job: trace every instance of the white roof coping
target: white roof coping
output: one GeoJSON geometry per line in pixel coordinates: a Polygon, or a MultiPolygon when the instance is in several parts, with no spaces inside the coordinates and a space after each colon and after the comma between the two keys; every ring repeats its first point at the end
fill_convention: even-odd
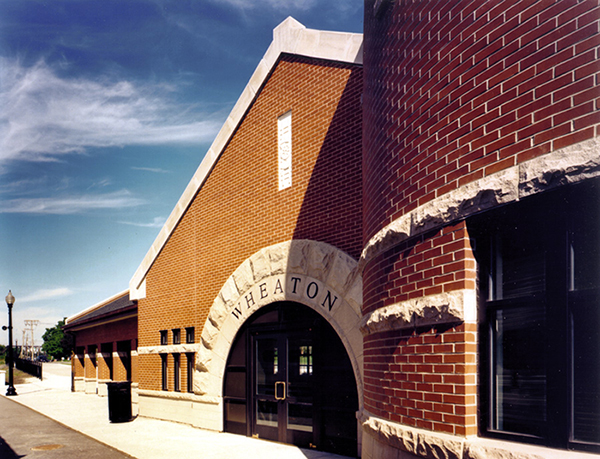
{"type": "Polygon", "coordinates": [[[72,316],[67,318],[65,322],[65,325],[70,323],[75,320],[87,315],[96,310],[128,294],[130,289],[125,290],[95,304],[95,305],[89,307],[84,310],[77,313],[72,316]]]}
{"type": "Polygon", "coordinates": [[[272,42],[257,67],[191,180],[144,258],[130,281],[130,300],[145,298],[145,276],[185,212],[217,161],[219,157],[278,60],[281,54],[285,53],[345,63],[362,65],[362,34],[324,31],[309,29],[292,17],[288,17],[274,29],[272,42]]]}

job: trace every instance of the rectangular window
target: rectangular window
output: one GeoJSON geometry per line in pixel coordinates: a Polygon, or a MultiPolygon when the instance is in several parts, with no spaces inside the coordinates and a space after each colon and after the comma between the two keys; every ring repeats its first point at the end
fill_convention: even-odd
{"type": "Polygon", "coordinates": [[[600,321],[600,191],[600,186],[581,185],[576,187],[534,197],[473,219],[468,223],[476,240],[476,253],[481,269],[481,289],[485,299],[485,312],[481,330],[482,360],[482,428],[488,436],[568,449],[600,451],[600,321]]]}
{"type": "Polygon", "coordinates": [[[279,191],[283,190],[292,186],[292,113],[289,111],[278,118],[278,158],[279,180],[279,191]]]}
{"type": "Polygon", "coordinates": [[[174,363],[174,391],[179,392],[180,390],[180,354],[175,354],[173,355],[174,363]]]}
{"type": "Polygon", "coordinates": [[[173,338],[173,344],[176,345],[180,344],[181,342],[181,338],[180,340],[181,334],[181,333],[180,329],[174,329],[172,330],[173,338]]]}
{"type": "Polygon", "coordinates": [[[167,345],[168,343],[168,334],[167,330],[161,330],[160,333],[160,344],[163,345],[167,345]]]}
{"type": "Polygon", "coordinates": [[[185,356],[187,356],[187,392],[192,393],[193,393],[193,380],[194,368],[195,354],[193,353],[189,353],[185,356]]]}
{"type": "Polygon", "coordinates": [[[189,327],[185,329],[186,331],[186,343],[191,344],[195,342],[195,328],[193,327],[189,327]]]}
{"type": "Polygon", "coordinates": [[[161,354],[160,357],[161,357],[162,377],[162,390],[167,392],[168,388],[168,355],[166,354],[161,354]]]}

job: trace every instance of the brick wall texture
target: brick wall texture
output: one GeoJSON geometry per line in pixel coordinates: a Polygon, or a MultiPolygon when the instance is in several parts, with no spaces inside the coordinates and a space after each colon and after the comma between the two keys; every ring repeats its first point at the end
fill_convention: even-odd
{"type": "MultiPolygon", "coordinates": [[[[374,0],[365,1],[363,125],[363,227],[365,245],[382,228],[424,204],[462,186],[512,166],[556,150],[598,136],[600,119],[599,2],[586,0],[412,1],[381,2],[376,10],[374,0]]],[[[364,340],[365,408],[374,415],[407,425],[459,435],[477,435],[477,324],[462,323],[422,330],[384,332],[367,335],[364,340]]],[[[367,261],[363,274],[364,313],[407,300],[462,290],[476,291],[477,276],[476,265],[466,224],[459,221],[423,234],[380,253],[367,261]]]]}
{"type": "MultiPolygon", "coordinates": [[[[146,298],[139,300],[139,346],[155,346],[160,344],[160,331],[194,326],[198,343],[210,307],[226,280],[243,261],[264,247],[292,239],[310,239],[332,244],[355,258],[359,257],[362,247],[361,202],[361,114],[362,71],[361,67],[283,55],[213,169],[147,274],[146,298]],[[277,118],[292,110],[292,187],[278,192],[278,162],[277,118]]],[[[140,389],[161,390],[161,361],[158,355],[141,354],[140,359],[140,389]]],[[[172,361],[169,360],[169,387],[172,387],[172,361]]],[[[185,373],[185,358],[182,357],[182,377],[185,373]]]]}
{"type": "MultiPolygon", "coordinates": [[[[106,354],[112,355],[111,363],[113,373],[111,378],[115,381],[123,381],[127,379],[127,373],[122,359],[114,356],[118,349],[118,343],[130,342],[130,350],[135,351],[137,347],[138,324],[136,318],[132,317],[76,331],[75,357],[72,361],[72,371],[74,377],[84,377],[90,379],[109,379],[110,373],[107,363],[102,355],[103,350],[112,350],[106,354]],[[95,359],[86,358],[85,355],[90,353],[95,348],[95,359]]],[[[132,372],[131,381],[137,382],[137,359],[134,354],[130,363],[132,372]]]]}
{"type": "Polygon", "coordinates": [[[364,42],[364,231],[367,240],[382,227],[415,208],[460,186],[540,155],[598,135],[600,83],[598,58],[600,13],[597,0],[503,0],[488,2],[469,0],[443,2],[402,0],[390,2],[376,16],[373,0],[366,0],[364,42]]]}

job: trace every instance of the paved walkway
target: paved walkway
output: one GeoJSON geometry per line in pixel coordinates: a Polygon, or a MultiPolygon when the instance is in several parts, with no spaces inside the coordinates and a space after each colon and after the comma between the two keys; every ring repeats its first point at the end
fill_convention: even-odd
{"type": "MultiPolygon", "coordinates": [[[[219,433],[199,429],[186,425],[140,417],[131,422],[123,423],[110,423],[108,417],[108,401],[106,397],[70,392],[70,378],[65,376],[69,367],[58,364],[44,364],[44,382],[35,379],[25,384],[15,385],[18,395],[11,399],[94,439],[136,458],[145,459],[176,457],[211,459],[249,459],[253,458],[268,459],[345,459],[341,456],[312,450],[302,449],[292,446],[225,433],[219,433]]],[[[0,437],[4,427],[0,426],[0,437]]]]}
{"type": "Polygon", "coordinates": [[[14,401],[11,397],[0,397],[0,458],[5,459],[31,458],[42,459],[129,459],[129,456],[91,438],[67,427],[14,401]]]}

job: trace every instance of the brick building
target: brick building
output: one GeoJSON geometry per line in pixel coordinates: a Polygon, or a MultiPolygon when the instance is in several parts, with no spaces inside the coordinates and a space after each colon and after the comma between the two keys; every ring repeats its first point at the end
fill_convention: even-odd
{"type": "Polygon", "coordinates": [[[441,450],[449,457],[570,457],[566,449],[597,451],[600,444],[599,261],[600,250],[598,176],[600,172],[598,24],[600,16],[597,1],[365,1],[363,124],[363,250],[362,254],[364,358],[363,458],[393,457],[397,450],[433,458],[441,450]]]}
{"type": "MultiPolygon", "coordinates": [[[[137,303],[130,300],[128,291],[124,291],[67,319],[66,323],[63,329],[74,336],[74,352],[72,358],[72,391],[107,396],[107,383],[115,381],[131,381],[134,394],[137,390],[138,381],[137,372],[137,338],[138,334],[137,313],[137,303]]],[[[133,397],[133,402],[137,406],[137,398],[133,397]]]]}
{"type": "Polygon", "coordinates": [[[600,9],[597,1],[365,1],[365,36],[309,30],[290,18],[275,29],[272,44],[163,229],[130,282],[130,296],[138,305],[139,414],[367,458],[580,457],[581,452],[600,452],[600,248],[599,31],[600,9]]]}

